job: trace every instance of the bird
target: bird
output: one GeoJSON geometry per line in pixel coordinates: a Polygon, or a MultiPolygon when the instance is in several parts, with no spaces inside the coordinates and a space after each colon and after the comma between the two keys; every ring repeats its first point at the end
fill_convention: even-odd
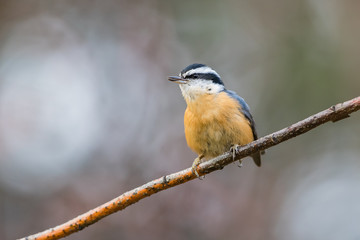
{"type": "MultiPolygon", "coordinates": [[[[250,108],[243,98],[239,96],[233,91],[226,89],[224,84],[219,74],[207,65],[198,63],[194,63],[186,67],[180,72],[179,76],[169,76],[167,80],[179,84],[183,96],[187,105],[184,116],[184,126],[186,142],[190,149],[195,152],[198,156],[194,161],[192,165],[192,171],[199,179],[200,177],[196,169],[199,164],[210,159],[222,154],[227,151],[232,150],[234,159],[238,146],[245,145],[257,139],[257,134],[253,117],[250,112],[250,108]]],[[[251,155],[255,164],[260,167],[261,161],[260,151],[251,155]]]]}

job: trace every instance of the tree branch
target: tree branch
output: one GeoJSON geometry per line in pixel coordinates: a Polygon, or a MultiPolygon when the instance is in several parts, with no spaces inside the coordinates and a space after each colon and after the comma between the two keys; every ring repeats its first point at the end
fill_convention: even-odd
{"type": "MultiPolygon", "coordinates": [[[[190,168],[165,176],[149,182],[139,187],[129,191],[110,201],[71,220],[61,225],[27,237],[22,239],[59,239],[81,230],[86,227],[113,213],[121,210],[137,202],[142,199],[164,190],[195,179],[196,175],[192,173],[191,168],[190,168]]],[[[254,153],[271,147],[289,139],[304,133],[329,121],[334,122],[350,116],[348,114],[360,110],[360,96],[350,100],[333,106],[323,111],[311,116],[288,127],[268,135],[246,145],[239,147],[234,160],[232,152],[227,152],[213,159],[200,164],[197,168],[199,175],[205,175],[211,172],[221,169],[232,162],[250,155],[254,153]]]]}

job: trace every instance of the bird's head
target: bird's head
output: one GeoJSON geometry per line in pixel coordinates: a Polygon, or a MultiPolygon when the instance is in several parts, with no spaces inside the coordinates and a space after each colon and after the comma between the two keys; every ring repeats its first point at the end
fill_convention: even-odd
{"type": "Polygon", "coordinates": [[[183,95],[186,100],[193,100],[202,95],[207,94],[216,94],[224,90],[224,85],[218,73],[209,67],[203,64],[199,64],[195,63],[188,66],[182,70],[179,76],[169,76],[168,80],[179,84],[181,90],[183,95]]]}

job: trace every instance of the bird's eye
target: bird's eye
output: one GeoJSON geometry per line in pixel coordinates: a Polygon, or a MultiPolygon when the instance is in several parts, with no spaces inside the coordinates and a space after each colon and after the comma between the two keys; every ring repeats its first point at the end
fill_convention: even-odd
{"type": "Polygon", "coordinates": [[[194,79],[197,79],[199,76],[195,74],[191,77],[194,79]]]}

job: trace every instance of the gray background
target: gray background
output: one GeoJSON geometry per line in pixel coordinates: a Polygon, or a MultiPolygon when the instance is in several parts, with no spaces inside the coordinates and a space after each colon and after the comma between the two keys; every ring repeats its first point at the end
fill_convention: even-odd
{"type": "MultiPolygon", "coordinates": [[[[313,0],[275,1],[258,0],[192,1],[66,1],[10,1],[0,0],[0,239],[13,239],[35,233],[60,224],[129,190],[152,179],[189,167],[196,156],[186,145],[183,129],[183,114],[186,106],[177,85],[167,81],[167,76],[176,74],[187,65],[196,62],[208,64],[221,75],[226,86],[246,99],[251,108],[261,136],[271,133],[337,103],[358,96],[360,91],[360,18],[358,1],[313,0]]],[[[329,123],[301,136],[269,149],[263,159],[263,167],[257,168],[248,158],[241,169],[234,164],[207,176],[203,182],[197,180],[157,194],[105,219],[66,239],[312,239],[359,239],[360,193],[360,113],[354,113],[351,118],[335,123],[329,123]]]]}

